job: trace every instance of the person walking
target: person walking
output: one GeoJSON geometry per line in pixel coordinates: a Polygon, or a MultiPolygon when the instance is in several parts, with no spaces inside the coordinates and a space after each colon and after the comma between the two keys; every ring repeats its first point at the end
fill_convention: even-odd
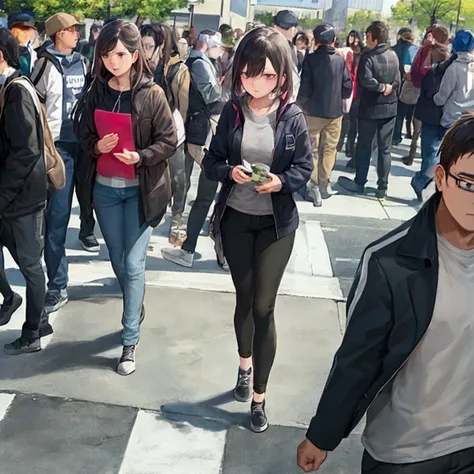
{"type": "Polygon", "coordinates": [[[152,73],[147,67],[139,30],[133,23],[117,20],[105,25],[97,40],[95,54],[95,79],[90,88],[80,101],[75,119],[78,136],[86,158],[83,188],[87,197],[93,193],[93,201],[85,199],[88,212],[94,206],[109,254],[112,266],[123,294],[122,338],[123,350],[117,368],[119,375],[128,375],[134,372],[136,367],[136,346],[139,340],[140,323],[144,317],[145,269],[146,255],[152,227],[156,227],[162,220],[171,197],[171,186],[168,161],[176,151],[177,136],[171,112],[163,90],[154,83],[152,73]],[[133,138],[134,151],[122,148],[119,143],[128,139],[123,130],[119,133],[111,132],[100,136],[98,131],[104,123],[113,123],[117,118],[129,117],[130,134],[133,138]]]}
{"type": "Polygon", "coordinates": [[[382,21],[375,21],[366,29],[366,42],[370,51],[365,52],[361,58],[358,71],[358,89],[360,94],[359,115],[359,132],[356,153],[356,176],[354,180],[344,177],[339,177],[338,184],[344,189],[353,193],[364,194],[370,163],[373,141],[376,136],[378,148],[378,160],[377,169],[378,179],[376,195],[378,199],[384,199],[387,192],[391,163],[391,151],[393,131],[397,114],[398,92],[400,85],[400,72],[397,56],[388,45],[388,28],[382,21]]]}
{"type": "Polygon", "coordinates": [[[215,241],[217,256],[220,261],[227,260],[236,290],[236,304],[234,320],[240,362],[234,396],[238,402],[251,402],[250,428],[259,434],[268,428],[265,401],[267,386],[276,351],[276,331],[274,317],[274,308],[279,286],[291,254],[298,225],[298,214],[293,194],[308,181],[312,168],[311,145],[303,113],[295,104],[289,103],[289,93],[292,89],[292,66],[288,42],[274,28],[256,28],[245,35],[235,54],[233,68],[233,98],[225,106],[214,138],[204,160],[204,169],[208,180],[221,182],[222,186],[212,219],[212,236],[215,241]],[[257,183],[250,177],[267,170],[265,178],[257,183]],[[253,391],[251,385],[253,375],[253,391]]]}
{"type": "Polygon", "coordinates": [[[350,99],[352,92],[352,80],[343,56],[338,54],[334,46],[336,37],[334,28],[325,22],[314,28],[314,41],[318,48],[304,59],[301,81],[301,85],[297,101],[303,110],[307,121],[313,148],[314,167],[310,182],[307,187],[307,198],[317,207],[322,206],[322,200],[331,197],[332,193],[330,178],[336,160],[337,146],[341,133],[342,119],[343,115],[342,104],[343,99],[350,99]]]}
{"type": "MultiPolygon", "coordinates": [[[[221,35],[212,30],[204,30],[199,36],[194,49],[191,53],[186,63],[191,75],[191,84],[189,98],[188,116],[186,126],[186,134],[188,154],[186,157],[187,191],[189,190],[192,170],[195,162],[201,167],[206,148],[208,148],[224,104],[222,100],[222,88],[216,62],[217,57],[222,53],[221,35]]],[[[181,266],[192,268],[198,239],[216,194],[218,183],[207,179],[205,173],[201,171],[198,184],[197,196],[189,214],[186,233],[187,237],[181,248],[163,248],[161,252],[164,259],[181,266]]]]}
{"type": "Polygon", "coordinates": [[[440,161],[435,170],[436,192],[414,218],[367,247],[363,254],[347,303],[347,325],[343,341],[336,355],[316,412],[298,452],[298,465],[306,472],[316,472],[344,438],[348,437],[366,413],[367,420],[362,439],[364,450],[361,470],[362,474],[461,474],[474,472],[474,440],[473,393],[474,373],[472,369],[474,330],[472,321],[474,265],[474,115],[470,114],[455,122],[444,138],[440,150],[440,161]]]}
{"type": "Polygon", "coordinates": [[[45,308],[48,313],[57,311],[68,302],[67,288],[68,284],[68,262],[66,254],[66,238],[72,207],[73,194],[75,185],[80,206],[81,228],[78,236],[84,250],[97,252],[101,248],[93,233],[94,223],[92,208],[89,214],[84,213],[83,193],[80,187],[79,176],[82,171],[82,158],[77,138],[74,133],[71,115],[75,105],[85,86],[88,69],[86,60],[78,53],[73,51],[77,44],[79,36],[77,19],[65,13],[59,13],[46,20],[46,31],[53,44],[40,54],[31,76],[31,80],[45,101],[47,120],[52,132],[57,149],[63,159],[66,170],[66,185],[64,189],[51,191],[47,201],[44,257],[47,269],[48,281],[48,290],[46,294],[45,308]]]}
{"type": "Polygon", "coordinates": [[[142,42],[147,60],[153,63],[153,55],[159,50],[159,60],[158,67],[163,64],[163,71],[160,85],[165,92],[177,127],[178,139],[178,149],[169,162],[172,186],[172,216],[169,234],[169,243],[180,247],[186,239],[186,227],[183,218],[186,201],[186,190],[185,151],[185,128],[184,123],[187,117],[189,99],[190,77],[189,70],[180,56],[178,45],[170,27],[165,24],[158,23],[151,25],[146,25],[141,28],[142,42]],[[156,35],[152,34],[151,28],[156,28],[156,35]]]}
{"type": "MultiPolygon", "coordinates": [[[[53,330],[44,311],[45,295],[45,279],[41,262],[41,249],[38,222],[45,206],[47,195],[47,172],[45,163],[44,134],[42,120],[40,115],[41,107],[39,99],[33,86],[26,78],[21,78],[19,50],[18,44],[12,34],[3,27],[0,31],[0,77],[6,81],[2,84],[0,122],[0,244],[8,249],[18,266],[26,282],[26,319],[19,338],[4,346],[4,352],[9,355],[37,352],[41,350],[40,338],[52,334],[53,330]]],[[[0,275],[0,290],[5,298],[0,313],[0,326],[7,324],[15,310],[22,304],[22,298],[10,290],[4,270],[3,254],[0,275]]]]}

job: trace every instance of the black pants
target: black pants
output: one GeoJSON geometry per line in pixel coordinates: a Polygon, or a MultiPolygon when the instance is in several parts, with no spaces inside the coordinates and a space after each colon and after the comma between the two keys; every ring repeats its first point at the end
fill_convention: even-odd
{"type": "Polygon", "coordinates": [[[34,340],[39,338],[39,330],[44,314],[45,288],[45,277],[42,269],[41,260],[40,232],[39,225],[41,212],[37,212],[26,216],[4,219],[0,223],[0,242],[7,248],[17,264],[26,282],[26,321],[23,326],[22,333],[22,337],[27,340],[34,340]]]}
{"type": "MultiPolygon", "coordinates": [[[[218,181],[211,181],[206,178],[204,171],[201,171],[199,181],[196,199],[192,207],[188,218],[187,227],[187,237],[181,248],[189,252],[194,252],[196,248],[198,238],[206,219],[207,215],[215,197],[218,186],[218,181]]],[[[191,166],[191,172],[188,168],[187,173],[190,177],[192,170],[191,166]]],[[[187,168],[189,165],[189,161],[187,161],[187,168]]]]}
{"type": "Polygon", "coordinates": [[[355,160],[355,144],[358,132],[358,122],[359,106],[360,100],[354,100],[352,104],[351,109],[349,115],[349,126],[347,139],[346,144],[346,151],[349,156],[355,160]]]}
{"type": "Polygon", "coordinates": [[[359,118],[358,124],[359,130],[358,140],[356,152],[356,173],[355,182],[360,186],[365,186],[367,179],[370,164],[372,149],[372,142],[376,136],[378,150],[378,157],[377,168],[378,180],[377,184],[379,189],[387,189],[388,185],[388,181],[391,165],[391,151],[393,131],[395,125],[396,117],[391,118],[374,120],[359,118]]]}
{"type": "Polygon", "coordinates": [[[428,461],[406,464],[389,464],[377,461],[371,457],[367,451],[364,451],[362,463],[362,474],[442,474],[474,474],[474,448],[470,448],[465,450],[433,459],[428,461]]]}
{"type": "Polygon", "coordinates": [[[295,236],[295,231],[278,240],[277,239],[273,215],[255,216],[241,213],[231,208],[227,208],[221,225],[224,253],[231,272],[236,291],[236,305],[234,322],[239,354],[243,359],[253,356],[254,378],[254,392],[261,394],[266,392],[266,388],[276,351],[276,331],[274,317],[274,310],[277,294],[282,277],[292,252],[295,236]]]}
{"type": "Polygon", "coordinates": [[[416,104],[406,104],[400,101],[398,102],[396,123],[395,125],[393,139],[394,142],[402,142],[402,135],[403,123],[406,118],[407,134],[410,135],[412,131],[412,124],[414,112],[416,104]]]}

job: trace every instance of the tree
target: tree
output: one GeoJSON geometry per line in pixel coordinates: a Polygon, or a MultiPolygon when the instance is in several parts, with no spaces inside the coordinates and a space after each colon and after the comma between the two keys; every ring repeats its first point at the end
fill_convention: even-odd
{"type": "Polygon", "coordinates": [[[316,25],[320,24],[323,20],[321,19],[308,17],[304,17],[299,19],[299,26],[303,29],[309,29],[313,30],[314,29],[316,25]]]}
{"type": "MultiPolygon", "coordinates": [[[[397,4],[392,7],[392,17],[399,23],[401,22],[406,25],[416,24],[422,30],[435,23],[443,23],[447,25],[455,23],[456,19],[458,4],[458,0],[413,0],[410,2],[404,2],[399,0],[397,4]]],[[[466,4],[470,0],[464,0],[466,4]]]]}
{"type": "Polygon", "coordinates": [[[375,12],[368,10],[360,10],[351,16],[347,18],[346,25],[344,32],[344,35],[346,35],[352,30],[356,30],[360,32],[364,32],[367,28],[373,21],[380,20],[381,16],[379,12],[375,12]]]}
{"type": "Polygon", "coordinates": [[[273,19],[274,15],[270,12],[265,11],[267,12],[255,13],[254,18],[254,20],[259,22],[265,25],[270,27],[273,23],[273,19]]]}

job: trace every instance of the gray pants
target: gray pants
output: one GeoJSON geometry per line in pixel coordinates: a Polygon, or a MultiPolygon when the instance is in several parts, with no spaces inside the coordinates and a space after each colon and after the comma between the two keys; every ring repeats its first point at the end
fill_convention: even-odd
{"type": "Polygon", "coordinates": [[[362,474],[448,474],[474,474],[474,448],[470,448],[465,450],[430,460],[422,462],[406,464],[389,464],[374,460],[365,450],[363,457],[362,464],[362,474]]]}
{"type": "Polygon", "coordinates": [[[173,156],[169,160],[172,190],[173,197],[172,200],[172,225],[183,225],[183,220],[182,216],[185,210],[186,192],[186,180],[185,161],[184,144],[178,148],[173,156]]]}

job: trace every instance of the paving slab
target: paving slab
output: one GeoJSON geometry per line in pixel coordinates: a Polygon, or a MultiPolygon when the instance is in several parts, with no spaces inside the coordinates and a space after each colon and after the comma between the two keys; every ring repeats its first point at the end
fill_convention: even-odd
{"type": "MultiPolygon", "coordinates": [[[[197,415],[246,425],[248,407],[233,401],[231,392],[236,380],[238,360],[233,324],[234,295],[190,290],[184,291],[148,287],[146,295],[147,317],[142,327],[140,343],[137,349],[137,372],[125,378],[114,373],[120,350],[120,322],[122,311],[122,302],[116,290],[97,289],[97,295],[90,297],[91,288],[75,289],[73,300],[60,311],[55,324],[55,336],[46,350],[40,353],[12,358],[0,354],[0,389],[37,393],[131,406],[193,416],[197,415]]],[[[305,426],[314,414],[318,398],[330,369],[333,356],[340,343],[341,336],[336,303],[332,301],[279,296],[276,306],[276,320],[278,336],[278,351],[268,390],[268,409],[272,423],[290,426],[305,426]],[[295,386],[299,395],[295,400],[295,386]]]]}

